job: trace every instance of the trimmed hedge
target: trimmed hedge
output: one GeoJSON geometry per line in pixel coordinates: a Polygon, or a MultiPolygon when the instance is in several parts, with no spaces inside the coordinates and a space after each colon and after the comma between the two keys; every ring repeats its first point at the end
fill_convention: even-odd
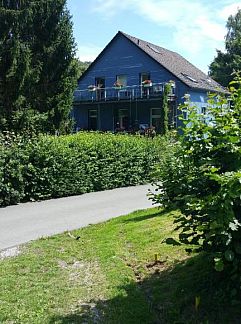
{"type": "Polygon", "coordinates": [[[153,139],[135,136],[94,133],[82,133],[57,137],[44,135],[34,138],[27,138],[11,135],[0,136],[0,207],[24,201],[30,201],[82,194],[88,192],[142,184],[149,181],[154,166],[159,161],[162,148],[165,149],[165,138],[158,137],[153,139]]]}

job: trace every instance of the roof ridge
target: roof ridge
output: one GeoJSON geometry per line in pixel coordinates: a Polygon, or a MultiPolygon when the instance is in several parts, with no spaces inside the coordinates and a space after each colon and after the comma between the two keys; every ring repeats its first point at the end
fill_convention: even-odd
{"type": "MultiPolygon", "coordinates": [[[[180,54],[178,52],[167,49],[166,48],[150,42],[136,37],[128,34],[121,31],[120,32],[129,38],[129,37],[143,42],[144,43],[149,44],[156,47],[168,52],[173,53],[177,55],[183,59],[189,64],[194,67],[194,68],[199,70],[200,72],[206,76],[209,76],[201,70],[192,63],[190,62],[184,57],[180,54]]],[[[215,79],[214,81],[216,82],[215,79]]]]}
{"type": "Polygon", "coordinates": [[[169,52],[176,53],[174,54],[181,55],[176,52],[168,49],[166,49],[166,48],[156,44],[150,42],[134,36],[128,34],[121,31],[119,32],[121,33],[128,37],[129,38],[133,38],[137,40],[142,41],[144,43],[146,43],[159,48],[169,52]]]}

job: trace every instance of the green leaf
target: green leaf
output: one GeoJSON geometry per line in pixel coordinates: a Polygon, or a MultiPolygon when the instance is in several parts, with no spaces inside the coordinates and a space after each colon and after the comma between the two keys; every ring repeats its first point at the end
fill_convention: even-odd
{"type": "Polygon", "coordinates": [[[224,267],[224,264],[222,259],[220,258],[216,258],[214,259],[215,265],[215,270],[219,272],[223,271],[224,267]]]}
{"type": "Polygon", "coordinates": [[[224,255],[226,260],[229,262],[232,262],[235,256],[232,250],[229,250],[225,251],[224,255]]]}

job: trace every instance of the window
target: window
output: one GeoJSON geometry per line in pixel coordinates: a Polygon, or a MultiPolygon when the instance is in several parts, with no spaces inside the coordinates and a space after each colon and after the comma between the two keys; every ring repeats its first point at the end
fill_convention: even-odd
{"type": "Polygon", "coordinates": [[[161,114],[161,108],[152,108],[152,115],[155,116],[160,116],[161,114]]]}
{"type": "Polygon", "coordinates": [[[143,81],[150,80],[150,73],[148,72],[142,72],[144,73],[140,73],[140,83],[141,85],[143,81]]]}
{"type": "Polygon", "coordinates": [[[181,73],[184,77],[191,81],[195,83],[199,83],[198,82],[196,79],[185,73],[181,73]]]}
{"type": "Polygon", "coordinates": [[[124,87],[127,86],[127,76],[125,75],[117,75],[116,78],[116,83],[119,84],[124,87]]]}
{"type": "Polygon", "coordinates": [[[95,85],[99,88],[105,88],[105,77],[96,77],[95,80],[95,85]]]}
{"type": "Polygon", "coordinates": [[[176,85],[175,81],[170,81],[171,87],[171,93],[169,94],[174,95],[175,95],[176,89],[176,85]]]}
{"type": "Polygon", "coordinates": [[[119,125],[120,129],[124,129],[127,130],[129,125],[128,126],[129,120],[129,118],[128,109],[119,109],[118,120],[119,118],[119,125]]]}
{"type": "Polygon", "coordinates": [[[149,97],[152,92],[153,92],[152,83],[150,76],[150,72],[141,72],[139,76],[141,88],[141,97],[149,97]],[[144,85],[146,80],[148,80],[147,84],[148,85],[144,85]],[[148,86],[149,83],[150,86],[148,86]]]}
{"type": "Polygon", "coordinates": [[[118,131],[123,131],[128,130],[129,126],[129,114],[128,109],[119,108],[115,110],[114,115],[114,120],[115,130],[118,131]]]}
{"type": "Polygon", "coordinates": [[[153,127],[155,127],[156,132],[160,132],[161,116],[161,108],[151,108],[151,116],[150,125],[153,127]]]}
{"type": "Polygon", "coordinates": [[[204,107],[201,107],[201,113],[204,115],[206,115],[206,106],[202,106],[204,107]]]}
{"type": "Polygon", "coordinates": [[[98,114],[97,109],[91,109],[89,110],[88,123],[88,129],[91,130],[96,131],[98,128],[98,114]]]}
{"type": "Polygon", "coordinates": [[[207,107],[206,106],[202,106],[201,109],[201,114],[202,116],[201,117],[203,121],[203,122],[207,123],[209,118],[208,114],[207,113],[207,107]]]}
{"type": "Polygon", "coordinates": [[[105,77],[96,77],[95,80],[95,84],[97,88],[96,99],[99,100],[103,100],[105,97],[105,77]]]}

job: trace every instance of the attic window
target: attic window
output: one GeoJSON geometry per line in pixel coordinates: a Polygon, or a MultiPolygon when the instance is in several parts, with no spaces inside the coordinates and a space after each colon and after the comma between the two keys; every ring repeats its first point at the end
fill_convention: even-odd
{"type": "Polygon", "coordinates": [[[187,74],[185,73],[183,73],[181,74],[189,80],[195,83],[198,83],[198,81],[187,74]]]}
{"type": "Polygon", "coordinates": [[[212,80],[210,79],[201,79],[201,81],[205,82],[207,84],[212,84],[212,80]]]}
{"type": "Polygon", "coordinates": [[[156,53],[161,54],[161,53],[158,49],[153,46],[148,44],[147,46],[151,49],[156,53]]]}
{"type": "Polygon", "coordinates": [[[212,83],[212,80],[208,79],[199,79],[202,81],[208,83],[212,83]]]}

